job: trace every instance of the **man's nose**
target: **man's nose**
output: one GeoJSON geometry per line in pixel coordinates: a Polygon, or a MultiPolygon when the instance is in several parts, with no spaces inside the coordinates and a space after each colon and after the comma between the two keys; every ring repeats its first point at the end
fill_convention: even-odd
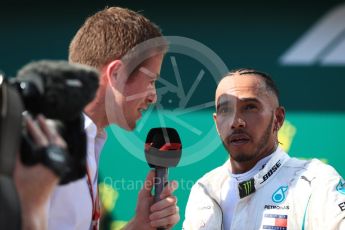
{"type": "Polygon", "coordinates": [[[157,99],[157,93],[155,88],[151,89],[149,89],[147,97],[147,102],[150,104],[156,103],[157,99]]]}
{"type": "Polygon", "coordinates": [[[244,119],[243,118],[239,116],[235,116],[234,119],[234,120],[231,127],[233,129],[244,128],[246,127],[246,123],[244,119]]]}

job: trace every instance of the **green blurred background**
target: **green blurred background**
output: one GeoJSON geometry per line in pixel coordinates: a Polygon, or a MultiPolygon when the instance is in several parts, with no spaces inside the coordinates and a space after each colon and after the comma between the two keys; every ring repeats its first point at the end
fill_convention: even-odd
{"type": "MultiPolygon", "coordinates": [[[[7,76],[15,76],[17,70],[30,61],[44,59],[67,59],[68,45],[74,34],[86,18],[106,6],[123,6],[142,13],[161,27],[164,35],[185,37],[203,44],[213,51],[228,68],[249,67],[256,68],[270,73],[276,81],[281,92],[281,103],[287,108],[287,121],[280,133],[280,140],[290,155],[305,158],[319,158],[335,167],[341,175],[345,175],[343,148],[345,141],[345,105],[344,100],[345,71],[345,1],[234,1],[226,3],[219,1],[206,2],[168,1],[155,2],[133,1],[12,1],[0,2],[0,68],[7,76]]],[[[139,128],[132,134],[115,127],[107,128],[109,138],[103,150],[100,163],[100,182],[105,206],[110,212],[107,220],[117,220],[116,225],[104,225],[104,229],[115,229],[134,215],[137,194],[149,168],[144,161],[143,144],[147,133],[150,128],[164,125],[176,128],[180,134],[184,149],[180,167],[170,169],[170,178],[178,181],[181,185],[177,193],[181,215],[181,222],[173,229],[181,229],[185,206],[191,187],[200,176],[223,163],[227,157],[216,133],[212,119],[214,92],[219,78],[212,69],[212,63],[217,61],[207,53],[180,52],[171,50],[167,55],[163,64],[161,78],[178,87],[177,70],[181,78],[183,91],[160,90],[158,105],[162,108],[149,110],[138,124],[139,128]],[[181,107],[181,100],[185,100],[190,91],[188,103],[181,107]],[[193,111],[188,110],[200,105],[206,106],[193,111]],[[196,78],[202,72],[202,79],[199,83],[196,78]]],[[[157,84],[157,88],[162,89],[167,85],[162,81],[157,84]]]]}

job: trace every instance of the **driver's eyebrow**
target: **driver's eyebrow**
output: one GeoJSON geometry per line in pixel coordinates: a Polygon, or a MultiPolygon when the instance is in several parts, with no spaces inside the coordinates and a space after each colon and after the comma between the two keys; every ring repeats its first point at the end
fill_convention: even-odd
{"type": "Polygon", "coordinates": [[[157,80],[159,78],[160,74],[151,72],[150,70],[144,67],[140,67],[139,70],[141,72],[148,76],[153,80],[157,80]]]}
{"type": "Polygon", "coordinates": [[[216,109],[217,110],[221,107],[226,105],[229,104],[231,100],[227,97],[229,96],[224,94],[220,96],[217,102],[216,109]]]}
{"type": "Polygon", "coordinates": [[[225,106],[229,104],[229,101],[221,101],[223,102],[219,102],[216,107],[217,112],[220,108],[225,106]]]}
{"type": "Polygon", "coordinates": [[[240,100],[244,102],[249,102],[260,103],[260,102],[257,98],[253,98],[249,97],[250,98],[241,98],[240,100]]]}
{"type": "MultiPolygon", "coordinates": [[[[225,98],[228,96],[226,95],[221,95],[218,100],[218,102],[216,106],[216,110],[217,110],[221,107],[228,105],[231,101],[232,100],[225,98]]],[[[240,98],[239,100],[243,102],[250,103],[250,102],[255,103],[261,104],[260,103],[260,101],[256,98],[251,97],[248,97],[244,98],[240,98]]]]}

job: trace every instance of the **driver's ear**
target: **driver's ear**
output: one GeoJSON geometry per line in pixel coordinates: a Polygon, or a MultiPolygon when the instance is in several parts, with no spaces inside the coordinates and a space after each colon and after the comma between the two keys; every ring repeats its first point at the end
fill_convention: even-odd
{"type": "Polygon", "coordinates": [[[106,78],[108,82],[111,86],[115,87],[118,81],[119,81],[120,72],[122,65],[123,67],[123,62],[120,60],[115,60],[111,62],[104,68],[106,68],[105,73],[106,71],[106,78]]]}
{"type": "Polygon", "coordinates": [[[285,108],[283,106],[279,106],[275,111],[275,123],[274,130],[278,132],[279,130],[282,126],[284,122],[285,118],[285,108]]]}
{"type": "Polygon", "coordinates": [[[213,119],[215,123],[216,127],[216,129],[219,136],[220,134],[218,129],[217,120],[217,114],[215,113],[213,113],[213,119]]]}

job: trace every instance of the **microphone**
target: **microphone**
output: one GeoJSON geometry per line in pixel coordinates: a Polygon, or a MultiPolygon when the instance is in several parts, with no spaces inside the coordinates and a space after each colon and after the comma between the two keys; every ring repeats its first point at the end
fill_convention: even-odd
{"type": "MultiPolygon", "coordinates": [[[[179,136],[176,130],[172,128],[165,128],[161,127],[159,128],[152,128],[147,135],[145,146],[145,157],[150,167],[155,169],[155,174],[154,189],[155,187],[154,201],[157,202],[160,200],[160,195],[164,188],[168,182],[168,167],[175,167],[178,163],[181,157],[182,151],[182,144],[179,136]]],[[[166,228],[156,228],[159,230],[162,230],[166,228]]]]}
{"type": "Polygon", "coordinates": [[[33,62],[26,65],[18,71],[17,77],[10,80],[11,84],[17,87],[17,89],[21,94],[25,108],[28,111],[35,116],[39,113],[43,114],[47,117],[52,119],[69,120],[74,120],[88,103],[93,99],[98,88],[99,74],[97,70],[88,66],[80,64],[71,64],[66,61],[54,61],[44,60],[42,61],[33,62]]]}

